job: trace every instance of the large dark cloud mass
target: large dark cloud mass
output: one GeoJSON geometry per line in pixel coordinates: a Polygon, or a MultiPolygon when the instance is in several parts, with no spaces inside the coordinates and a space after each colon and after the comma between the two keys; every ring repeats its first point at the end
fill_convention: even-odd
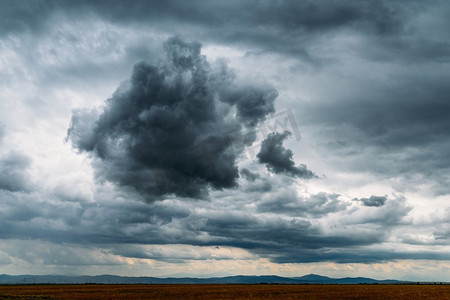
{"type": "Polygon", "coordinates": [[[185,197],[204,197],[207,193],[207,188],[220,189],[234,187],[239,176],[236,160],[245,145],[251,143],[254,138],[248,135],[240,134],[242,129],[252,129],[270,113],[274,112],[274,100],[277,96],[277,92],[270,88],[234,82],[234,77],[223,62],[213,66],[208,63],[205,56],[201,55],[201,46],[198,42],[188,43],[174,36],[163,45],[168,59],[157,64],[140,63],[135,66],[128,88],[117,90],[111,98],[107,100],[104,110],[97,116],[95,111],[78,110],[74,112],[68,137],[76,148],[92,154],[96,160],[94,164],[98,175],[122,186],[131,187],[146,195],[148,199],[168,195],[175,195],[185,197]],[[236,116],[233,115],[233,106],[236,110],[236,116]]]}
{"type": "Polygon", "coordinates": [[[290,175],[308,179],[312,178],[317,177],[313,172],[307,169],[306,165],[295,166],[295,162],[292,160],[293,155],[292,151],[283,147],[282,143],[290,134],[287,130],[283,133],[273,133],[269,134],[267,138],[262,142],[260,151],[257,155],[259,162],[266,164],[267,168],[271,171],[275,173],[285,173],[290,175]]]}

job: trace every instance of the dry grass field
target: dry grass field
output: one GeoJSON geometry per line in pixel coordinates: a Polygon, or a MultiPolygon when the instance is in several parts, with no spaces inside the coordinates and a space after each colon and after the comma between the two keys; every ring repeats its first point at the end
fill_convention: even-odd
{"type": "Polygon", "coordinates": [[[209,285],[6,285],[0,286],[0,299],[130,299],[254,299],[377,299],[450,299],[450,285],[234,285],[213,284],[209,285]]]}

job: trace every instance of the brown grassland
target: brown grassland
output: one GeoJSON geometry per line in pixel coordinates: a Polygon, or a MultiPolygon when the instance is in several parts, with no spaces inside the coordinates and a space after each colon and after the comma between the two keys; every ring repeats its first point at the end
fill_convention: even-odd
{"type": "Polygon", "coordinates": [[[356,299],[450,299],[450,285],[324,285],[245,285],[225,284],[191,285],[185,284],[173,285],[116,285],[0,285],[0,299],[110,299],[235,299],[356,299]]]}

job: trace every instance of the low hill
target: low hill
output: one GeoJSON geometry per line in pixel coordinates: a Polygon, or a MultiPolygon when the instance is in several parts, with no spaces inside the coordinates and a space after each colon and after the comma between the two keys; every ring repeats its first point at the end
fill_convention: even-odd
{"type": "Polygon", "coordinates": [[[260,276],[231,276],[223,277],[201,278],[188,277],[178,278],[139,277],[128,277],[109,275],[87,276],[71,276],[49,275],[18,275],[14,276],[4,274],[0,276],[0,284],[220,284],[313,284],[356,284],[395,283],[402,283],[402,281],[392,280],[377,280],[369,278],[359,277],[334,278],[313,274],[293,278],[270,275],[260,276]]]}

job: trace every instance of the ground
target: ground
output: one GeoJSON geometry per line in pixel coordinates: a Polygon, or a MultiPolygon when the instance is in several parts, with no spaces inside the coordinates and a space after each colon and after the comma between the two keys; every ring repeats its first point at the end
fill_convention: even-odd
{"type": "Polygon", "coordinates": [[[254,285],[214,284],[204,285],[109,285],[82,284],[78,285],[0,285],[0,299],[95,299],[192,299],[334,299],[450,299],[450,285],[355,285],[270,285],[266,284],[254,285]]]}

